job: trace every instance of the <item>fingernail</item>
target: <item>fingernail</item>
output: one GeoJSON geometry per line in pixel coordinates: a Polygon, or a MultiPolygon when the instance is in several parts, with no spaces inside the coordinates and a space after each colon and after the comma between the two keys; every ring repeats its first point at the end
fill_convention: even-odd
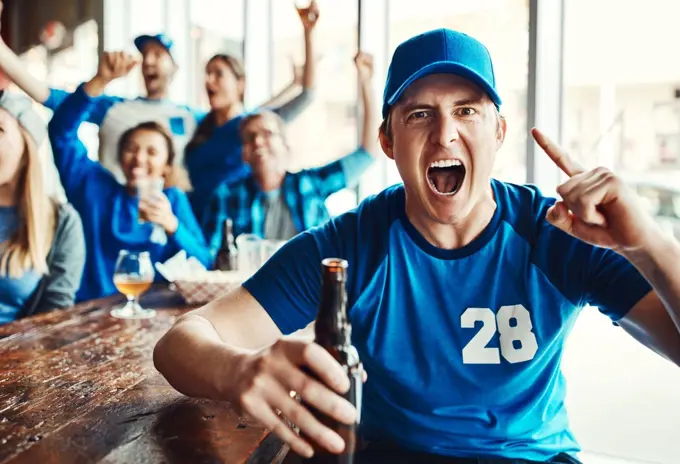
{"type": "Polygon", "coordinates": [[[339,435],[331,431],[325,432],[325,434],[323,439],[329,449],[334,452],[339,453],[343,451],[345,447],[345,443],[339,435]]]}
{"type": "Polygon", "coordinates": [[[562,217],[561,208],[553,207],[551,207],[549,211],[549,218],[553,220],[558,220],[562,217]]]}
{"type": "Polygon", "coordinates": [[[356,409],[352,406],[346,403],[341,410],[341,421],[347,424],[353,424],[356,420],[356,409]]]}
{"type": "Polygon", "coordinates": [[[312,448],[308,446],[305,446],[302,450],[301,455],[306,458],[311,458],[314,456],[314,452],[312,448]]]}
{"type": "Polygon", "coordinates": [[[343,376],[335,380],[335,390],[340,393],[345,393],[349,391],[350,387],[350,382],[347,376],[343,375],[343,376]]]}

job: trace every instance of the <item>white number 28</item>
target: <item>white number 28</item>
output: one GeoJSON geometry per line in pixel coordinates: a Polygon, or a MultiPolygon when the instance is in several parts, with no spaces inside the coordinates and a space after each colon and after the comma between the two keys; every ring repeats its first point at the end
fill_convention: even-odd
{"type": "Polygon", "coordinates": [[[461,315],[461,328],[474,328],[477,321],[482,321],[482,326],[479,331],[462,350],[464,364],[500,364],[500,354],[510,363],[519,363],[533,359],[538,349],[537,339],[532,331],[533,327],[529,311],[523,305],[514,305],[512,306],[502,306],[496,315],[490,308],[469,308],[461,315]],[[487,346],[497,330],[500,335],[500,349],[487,346]],[[517,323],[513,326],[509,325],[513,318],[517,323]],[[520,346],[516,347],[514,342],[519,342],[520,346]]]}

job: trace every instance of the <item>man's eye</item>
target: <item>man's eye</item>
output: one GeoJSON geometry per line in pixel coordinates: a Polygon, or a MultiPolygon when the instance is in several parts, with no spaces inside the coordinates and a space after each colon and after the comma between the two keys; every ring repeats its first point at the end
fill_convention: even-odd
{"type": "Polygon", "coordinates": [[[416,112],[411,113],[407,119],[410,121],[412,120],[416,120],[425,118],[430,114],[426,111],[414,111],[416,112]]]}
{"type": "Polygon", "coordinates": [[[473,108],[469,107],[465,107],[457,110],[456,113],[461,116],[471,116],[477,114],[477,111],[473,108]]]}

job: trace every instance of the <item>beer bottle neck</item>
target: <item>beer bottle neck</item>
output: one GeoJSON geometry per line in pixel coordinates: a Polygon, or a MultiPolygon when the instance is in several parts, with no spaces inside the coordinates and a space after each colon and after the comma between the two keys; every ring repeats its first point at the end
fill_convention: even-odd
{"type": "Polygon", "coordinates": [[[323,346],[330,347],[341,346],[339,345],[350,344],[350,327],[347,317],[345,283],[336,279],[328,278],[324,278],[318,313],[316,320],[315,331],[316,342],[323,346]]]}
{"type": "Polygon", "coordinates": [[[234,244],[234,240],[232,228],[231,223],[225,222],[223,229],[222,246],[225,248],[227,248],[234,244]]]}

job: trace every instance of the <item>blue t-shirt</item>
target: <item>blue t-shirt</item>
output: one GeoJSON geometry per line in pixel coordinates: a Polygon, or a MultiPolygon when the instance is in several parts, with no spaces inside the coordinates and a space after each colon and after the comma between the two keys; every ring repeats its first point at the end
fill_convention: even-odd
{"type": "Polygon", "coordinates": [[[459,249],[445,250],[434,247],[412,226],[405,213],[405,190],[400,184],[364,201],[355,211],[337,217],[324,226],[307,231],[286,244],[244,287],[260,302],[283,333],[291,333],[315,319],[320,290],[320,262],[326,256],[348,259],[348,307],[353,341],[367,370],[360,429],[366,440],[388,440],[414,450],[452,456],[522,458],[545,462],[560,453],[576,454],[580,449],[569,427],[565,401],[565,381],[560,369],[565,340],[584,305],[591,304],[615,321],[624,316],[652,288],[628,261],[614,252],[583,243],[547,223],[545,213],[554,200],[543,197],[536,188],[491,181],[497,207],[491,222],[473,242],[459,249]]]}
{"type": "Polygon", "coordinates": [[[187,151],[184,160],[192,186],[192,191],[188,194],[193,210],[197,217],[202,217],[209,200],[218,185],[224,182],[231,185],[249,176],[251,169],[242,159],[242,145],[239,133],[239,126],[245,115],[241,114],[235,117],[224,124],[215,128],[210,137],[203,143],[187,151]]]}
{"type": "MultiPolygon", "coordinates": [[[[41,276],[30,269],[19,278],[11,278],[8,276],[0,276],[0,324],[8,323],[15,320],[25,304],[38,286],[41,276]]],[[[10,239],[17,229],[19,225],[19,219],[18,210],[14,207],[0,207],[0,244],[10,239]]]]}

